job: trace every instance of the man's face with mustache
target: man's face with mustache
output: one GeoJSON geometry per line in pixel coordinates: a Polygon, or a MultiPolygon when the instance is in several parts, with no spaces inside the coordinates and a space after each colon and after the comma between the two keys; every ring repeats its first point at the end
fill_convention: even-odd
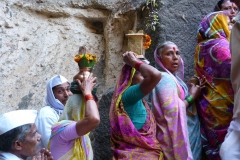
{"type": "Polygon", "coordinates": [[[21,154],[20,152],[21,157],[28,157],[36,155],[40,150],[41,148],[40,149],[41,136],[37,131],[36,125],[35,124],[31,124],[31,128],[29,132],[27,134],[24,141],[22,142],[18,142],[21,143],[21,154]]]}

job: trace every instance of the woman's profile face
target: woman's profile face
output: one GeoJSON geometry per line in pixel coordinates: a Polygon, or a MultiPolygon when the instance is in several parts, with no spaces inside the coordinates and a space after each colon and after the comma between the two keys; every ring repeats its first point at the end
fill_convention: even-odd
{"type": "Polygon", "coordinates": [[[162,53],[160,53],[159,52],[159,56],[161,61],[165,68],[171,72],[172,73],[174,73],[179,68],[180,58],[181,58],[180,56],[180,52],[178,48],[175,44],[167,44],[163,49],[162,53]],[[161,54],[161,57],[160,55],[161,54]]]}

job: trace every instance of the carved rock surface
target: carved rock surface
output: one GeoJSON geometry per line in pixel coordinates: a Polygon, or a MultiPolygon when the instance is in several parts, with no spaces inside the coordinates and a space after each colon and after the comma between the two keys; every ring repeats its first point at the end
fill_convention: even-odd
{"type": "MultiPolygon", "coordinates": [[[[199,1],[197,0],[162,0],[163,5],[160,5],[160,9],[158,13],[160,18],[160,24],[156,27],[156,31],[149,33],[153,40],[151,46],[146,52],[147,58],[151,61],[153,65],[155,64],[153,54],[155,49],[157,45],[166,41],[171,41],[175,43],[179,48],[181,52],[181,55],[184,61],[185,65],[185,82],[192,76],[194,71],[193,62],[193,58],[195,50],[197,43],[197,30],[198,26],[205,15],[206,15],[214,10],[214,6],[217,4],[218,0],[210,0],[212,1],[204,0],[199,1]]],[[[141,23],[141,21],[138,22],[141,23]]]]}

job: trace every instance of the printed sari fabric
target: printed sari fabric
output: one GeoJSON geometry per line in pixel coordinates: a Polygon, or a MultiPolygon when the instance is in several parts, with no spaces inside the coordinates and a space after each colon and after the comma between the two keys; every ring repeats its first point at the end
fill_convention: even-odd
{"type": "Polygon", "coordinates": [[[198,31],[198,43],[194,57],[195,74],[200,77],[205,76],[207,80],[206,87],[202,91],[202,95],[199,100],[198,114],[200,118],[201,124],[201,131],[202,137],[203,149],[208,159],[220,160],[219,151],[220,146],[223,141],[232,118],[233,108],[233,91],[230,79],[231,57],[229,48],[229,44],[230,30],[228,29],[228,25],[227,16],[222,12],[215,12],[207,15],[202,21],[199,26],[198,31]]]}
{"type": "Polygon", "coordinates": [[[188,90],[186,84],[181,80],[184,76],[183,71],[184,69],[182,59],[181,62],[182,62],[178,70],[173,74],[167,70],[159,59],[157,55],[158,48],[156,49],[154,55],[156,63],[156,67],[166,72],[162,72],[162,78],[161,80],[154,89],[152,93],[153,113],[156,119],[157,125],[157,138],[161,145],[163,150],[164,158],[168,160],[185,160],[200,159],[201,155],[201,144],[199,131],[200,129],[199,123],[197,115],[192,117],[190,115],[188,120],[187,118],[186,111],[186,107],[183,101],[188,94],[188,90]],[[191,150],[188,133],[188,129],[190,132],[192,137],[190,137],[191,142],[194,155],[191,150]],[[190,127],[187,126],[190,125],[190,127]]]}
{"type": "Polygon", "coordinates": [[[200,122],[199,117],[196,110],[197,110],[195,105],[196,101],[193,105],[188,107],[187,112],[187,118],[188,136],[190,145],[193,157],[194,160],[201,160],[202,158],[202,145],[201,141],[200,126],[200,122]],[[190,111],[190,115],[189,113],[190,111]]]}
{"type": "Polygon", "coordinates": [[[147,115],[145,124],[141,129],[137,130],[133,124],[131,120],[125,110],[121,99],[123,93],[131,84],[132,78],[134,74],[135,70],[129,66],[125,65],[122,70],[120,77],[116,86],[111,105],[110,112],[109,117],[110,115],[111,139],[111,147],[113,151],[113,159],[130,160],[163,160],[163,155],[161,150],[161,146],[156,138],[156,123],[154,117],[149,108],[147,104],[143,101],[147,111],[147,115]]]}
{"type": "MultiPolygon", "coordinates": [[[[92,160],[93,158],[93,154],[91,151],[91,146],[87,145],[90,143],[91,143],[89,137],[86,135],[84,135],[74,140],[74,146],[66,153],[59,158],[59,160],[64,160],[68,159],[75,160],[92,160]]],[[[52,131],[50,139],[49,146],[51,145],[52,138],[56,135],[62,132],[68,125],[76,121],[68,120],[62,120],[52,126],[52,131]]]]}
{"type": "MultiPolygon", "coordinates": [[[[85,117],[85,102],[82,94],[73,94],[69,99],[66,104],[64,108],[63,113],[60,117],[60,118],[59,122],[55,124],[52,128],[52,133],[51,138],[58,133],[59,133],[66,128],[65,127],[70,123],[67,122],[78,121],[85,117]]],[[[69,157],[74,160],[74,159],[79,160],[77,159],[86,160],[93,160],[93,152],[91,144],[89,133],[76,139],[75,140],[73,148],[60,158],[64,159],[68,159],[66,158],[69,157]]]]}

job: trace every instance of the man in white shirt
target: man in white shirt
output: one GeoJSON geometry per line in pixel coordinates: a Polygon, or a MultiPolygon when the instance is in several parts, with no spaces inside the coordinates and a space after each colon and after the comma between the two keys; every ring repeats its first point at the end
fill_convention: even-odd
{"type": "MultiPolygon", "coordinates": [[[[34,123],[36,118],[37,112],[36,110],[16,110],[18,111],[13,111],[0,115],[0,160],[24,160],[28,158],[26,157],[32,157],[38,154],[41,148],[40,145],[41,136],[37,131],[37,129],[34,123]]],[[[38,159],[44,160],[46,159],[53,160],[49,151],[45,150],[42,150],[40,154],[38,155],[38,159]]]]}

